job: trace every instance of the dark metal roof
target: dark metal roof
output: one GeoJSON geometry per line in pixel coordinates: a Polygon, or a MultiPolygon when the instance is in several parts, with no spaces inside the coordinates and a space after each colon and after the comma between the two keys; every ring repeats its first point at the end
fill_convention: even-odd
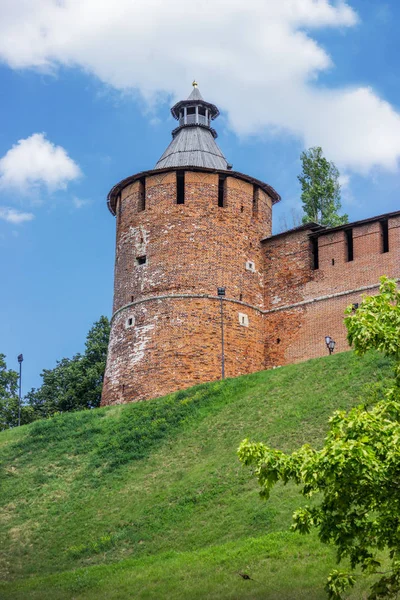
{"type": "Polygon", "coordinates": [[[116,201],[119,193],[128,185],[144,177],[176,170],[208,172],[210,173],[221,174],[243,180],[258,187],[268,194],[274,204],[281,200],[280,196],[273,187],[266,183],[239,172],[222,169],[215,169],[195,166],[191,167],[160,168],[141,172],[126,178],[119,182],[112,188],[107,197],[107,204],[110,211],[114,216],[116,213],[116,201]]]}
{"type": "MultiPolygon", "coordinates": [[[[181,119],[179,125],[172,133],[173,139],[157,163],[155,169],[142,172],[127,178],[116,184],[108,194],[107,202],[110,212],[115,215],[116,207],[116,200],[118,195],[124,187],[143,177],[174,170],[197,171],[221,174],[243,180],[259,187],[269,195],[273,203],[280,201],[280,196],[272,187],[265,183],[241,173],[232,171],[232,166],[229,164],[215,141],[217,135],[214,129],[210,127],[210,119],[203,113],[199,119],[199,111],[195,110],[195,120],[188,120],[185,110],[185,118],[181,119]]],[[[202,106],[209,109],[208,115],[214,118],[219,114],[218,108],[204,101],[198,88],[197,83],[193,81],[193,89],[187,101],[178,102],[171,110],[175,118],[179,119],[179,107],[188,105],[192,106],[202,106]]]]}
{"type": "Polygon", "coordinates": [[[313,232],[325,229],[325,227],[321,225],[314,222],[308,222],[308,223],[286,230],[270,236],[261,240],[263,242],[290,234],[296,233],[301,231],[310,230],[313,232]]]}
{"type": "Polygon", "coordinates": [[[194,125],[196,126],[183,126],[177,133],[157,163],[156,168],[189,166],[204,167],[214,169],[226,170],[228,166],[226,159],[219,148],[209,127],[194,125]]]}
{"type": "Polygon", "coordinates": [[[328,227],[312,222],[293,228],[265,238],[260,241],[264,242],[301,231],[310,230],[309,236],[315,238],[326,234],[330,234],[338,231],[351,229],[355,227],[370,223],[400,216],[400,211],[396,211],[387,213],[368,218],[334,227],[328,227]]]}
{"type": "Polygon", "coordinates": [[[212,121],[220,115],[219,110],[217,106],[204,100],[197,85],[194,81],[193,90],[186,100],[182,100],[177,102],[171,109],[171,113],[174,118],[178,120],[179,118],[179,113],[181,109],[186,106],[193,106],[195,103],[208,109],[212,121]]]}
{"type": "Polygon", "coordinates": [[[321,236],[319,235],[329,234],[333,232],[349,229],[366,224],[395,217],[400,216],[400,210],[396,211],[379,215],[365,219],[348,223],[339,226],[328,228],[330,227],[326,227],[318,231],[311,233],[312,237],[321,236]]]}
{"type": "Polygon", "coordinates": [[[224,170],[228,169],[228,163],[215,141],[217,135],[215,131],[210,125],[210,119],[216,118],[219,113],[217,107],[204,101],[196,83],[193,81],[193,89],[187,100],[178,102],[171,109],[172,114],[179,122],[179,126],[172,133],[173,138],[170,144],[156,164],[156,168],[179,167],[190,166],[224,170]],[[195,119],[191,113],[188,117],[185,110],[185,118],[180,118],[180,109],[186,106],[195,107],[195,119]],[[198,114],[199,107],[208,108],[207,116],[198,114]]]}
{"type": "Polygon", "coordinates": [[[194,84],[193,89],[187,100],[203,100],[203,98],[201,94],[197,85],[195,85],[194,84]]]}

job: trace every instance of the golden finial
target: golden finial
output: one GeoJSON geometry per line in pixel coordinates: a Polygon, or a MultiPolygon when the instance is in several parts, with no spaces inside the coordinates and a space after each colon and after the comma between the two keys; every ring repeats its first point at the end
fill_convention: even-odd
{"type": "Polygon", "coordinates": [[[196,80],[193,80],[192,84],[194,88],[198,87],[198,84],[196,80]]]}

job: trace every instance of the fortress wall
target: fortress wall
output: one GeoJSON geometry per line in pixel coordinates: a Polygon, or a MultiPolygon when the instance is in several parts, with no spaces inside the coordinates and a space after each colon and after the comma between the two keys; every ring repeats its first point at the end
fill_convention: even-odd
{"type": "Polygon", "coordinates": [[[173,171],[149,174],[122,189],[115,208],[117,221],[114,308],[102,404],[122,403],[147,399],[221,377],[221,334],[220,301],[216,296],[218,286],[227,288],[224,302],[226,378],[325,355],[327,351],[324,338],[329,334],[336,342],[335,352],[348,350],[343,317],[346,306],[361,301],[362,293],[377,294],[379,278],[383,274],[400,279],[400,215],[394,214],[325,231],[306,226],[271,237],[271,199],[264,191],[239,177],[199,171],[185,171],[184,202],[178,204],[177,173],[173,171]],[[220,207],[222,188],[224,202],[220,207]]]}
{"type": "MultiPolygon", "coordinates": [[[[220,301],[216,298],[166,298],[144,302],[121,310],[113,319],[102,401],[103,405],[143,400],[159,396],[201,383],[221,378],[221,328],[220,301]],[[132,318],[132,326],[127,327],[127,320],[132,318]]],[[[231,377],[262,370],[264,361],[263,317],[260,312],[230,301],[224,301],[225,377],[231,377]],[[245,313],[248,317],[248,326],[240,326],[239,313],[245,313]]]]}
{"type": "Polygon", "coordinates": [[[287,364],[325,355],[327,351],[324,339],[325,335],[330,335],[336,342],[335,352],[348,350],[345,327],[343,323],[344,311],[347,306],[361,301],[363,292],[371,295],[378,292],[379,276],[386,275],[392,278],[400,278],[400,216],[388,219],[389,241],[389,252],[383,252],[382,227],[379,221],[353,225],[353,260],[349,261],[348,244],[344,230],[318,234],[319,268],[313,269],[307,266],[313,264],[312,246],[310,240],[310,231],[301,231],[273,237],[265,242],[266,278],[265,282],[266,304],[265,324],[266,340],[266,367],[287,364]],[[369,286],[376,286],[366,290],[359,289],[369,286]]]}
{"type": "Polygon", "coordinates": [[[143,399],[220,377],[220,366],[216,356],[218,346],[215,341],[220,335],[219,300],[194,298],[203,295],[215,297],[219,286],[226,288],[227,323],[226,333],[231,355],[227,354],[227,377],[262,369],[264,363],[262,315],[255,309],[262,309],[264,302],[264,263],[261,239],[271,233],[271,214],[272,202],[269,196],[246,181],[227,176],[224,185],[224,207],[218,206],[219,174],[186,171],[184,204],[177,204],[176,172],[147,175],[145,182],[137,181],[123,189],[117,208],[117,223],[114,312],[124,309],[113,318],[102,403],[126,402],[143,399]],[[143,301],[159,296],[186,295],[190,298],[143,301]],[[239,325],[239,312],[249,317],[249,327],[239,325]],[[229,299],[244,302],[255,308],[229,303],[229,299]],[[133,327],[127,326],[129,314],[135,323],[133,327]],[[145,210],[140,210],[143,206],[143,190],[145,189],[145,210]],[[145,257],[145,262],[139,265],[138,260],[145,257]],[[247,268],[250,260],[255,268],[247,268]]]}

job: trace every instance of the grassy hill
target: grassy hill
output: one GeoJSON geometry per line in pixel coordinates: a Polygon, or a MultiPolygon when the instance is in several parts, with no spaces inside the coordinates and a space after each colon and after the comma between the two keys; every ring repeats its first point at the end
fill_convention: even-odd
{"type": "MultiPolygon", "coordinates": [[[[347,353],[205,385],[147,402],[68,414],[0,434],[0,580],[1,599],[159,599],[218,599],[325,600],[323,586],[326,575],[335,563],[333,550],[319,543],[315,536],[302,537],[289,531],[292,511],[303,502],[295,486],[277,486],[267,504],[259,499],[256,482],[236,458],[236,449],[243,438],[262,440],[288,452],[304,442],[321,443],[327,428],[328,417],[336,408],[347,408],[359,402],[365,390],[372,382],[391,377],[391,363],[374,353],[361,359],[347,353]],[[248,572],[254,580],[244,581],[237,572],[248,572]]],[[[362,589],[358,587],[350,598],[363,598],[362,589]]]]}

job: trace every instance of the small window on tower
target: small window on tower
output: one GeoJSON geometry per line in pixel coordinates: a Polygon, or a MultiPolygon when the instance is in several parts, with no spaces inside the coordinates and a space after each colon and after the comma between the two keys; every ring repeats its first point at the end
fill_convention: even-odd
{"type": "Polygon", "coordinates": [[[353,249],[353,229],[350,229],[345,231],[347,250],[347,262],[349,262],[353,261],[354,256],[353,249]]]}
{"type": "Polygon", "coordinates": [[[255,271],[255,266],[254,262],[250,261],[247,261],[246,264],[246,270],[251,271],[253,274],[255,271]]]}
{"type": "Polygon", "coordinates": [[[318,238],[316,237],[311,239],[312,253],[312,268],[316,271],[319,267],[319,253],[318,238]]]}
{"type": "Polygon", "coordinates": [[[146,256],[140,256],[136,258],[136,264],[139,266],[146,264],[147,261],[146,256]]]}
{"type": "Polygon", "coordinates": [[[253,188],[253,201],[252,206],[253,214],[257,213],[258,207],[258,197],[259,191],[258,187],[254,185],[253,188]]]}
{"type": "Polygon", "coordinates": [[[388,221],[386,218],[385,220],[380,222],[381,230],[381,241],[382,239],[381,245],[382,253],[386,253],[389,252],[389,236],[388,221]]]}
{"type": "Polygon", "coordinates": [[[243,313],[239,313],[239,323],[241,326],[248,327],[249,325],[249,320],[248,315],[243,313]]]}
{"type": "Polygon", "coordinates": [[[145,178],[141,178],[139,182],[139,190],[138,207],[138,211],[144,211],[146,206],[146,188],[145,184],[146,182],[145,178]]]}
{"type": "Polygon", "coordinates": [[[198,114],[204,116],[206,115],[205,108],[203,107],[199,107],[198,110],[198,114]]]}
{"type": "Polygon", "coordinates": [[[176,174],[176,182],[177,196],[176,198],[177,204],[184,204],[185,200],[185,175],[183,171],[177,171],[176,174]]]}
{"type": "Polygon", "coordinates": [[[134,326],[135,325],[135,321],[134,317],[128,317],[126,320],[126,328],[129,328],[134,326]]]}
{"type": "Polygon", "coordinates": [[[218,206],[221,207],[225,207],[226,203],[225,198],[226,193],[225,186],[226,177],[223,175],[219,175],[218,188],[218,206]]]}
{"type": "Polygon", "coordinates": [[[195,113],[195,107],[188,107],[187,110],[187,115],[194,115],[195,113]]]}

